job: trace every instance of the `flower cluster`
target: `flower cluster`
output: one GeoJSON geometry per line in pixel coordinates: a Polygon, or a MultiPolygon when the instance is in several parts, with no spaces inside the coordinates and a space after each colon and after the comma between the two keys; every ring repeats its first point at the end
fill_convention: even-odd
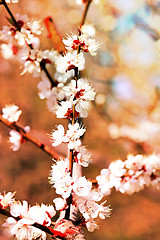
{"type": "Polygon", "coordinates": [[[145,120],[140,121],[135,124],[135,126],[130,126],[126,125],[118,126],[117,124],[113,123],[112,123],[108,126],[108,130],[110,135],[113,139],[116,139],[120,137],[127,138],[128,138],[136,142],[145,142],[149,141],[155,137],[159,131],[160,130],[160,126],[159,122],[154,122],[148,119],[143,119],[145,120]]]}
{"type": "Polygon", "coordinates": [[[10,122],[16,122],[18,121],[20,116],[22,112],[23,111],[19,110],[19,107],[14,104],[9,104],[11,105],[7,105],[3,108],[2,109],[2,117],[10,122]]]}
{"type": "Polygon", "coordinates": [[[74,125],[69,124],[68,127],[68,129],[65,135],[64,131],[64,127],[62,125],[58,125],[57,130],[52,133],[51,137],[53,141],[52,145],[55,146],[57,146],[63,142],[66,143],[68,143],[68,148],[70,149],[74,149],[76,150],[81,144],[80,137],[83,136],[84,132],[86,131],[85,129],[80,127],[79,123],[75,123],[74,125]]]}
{"type": "Polygon", "coordinates": [[[89,52],[92,56],[95,56],[97,54],[97,50],[100,46],[100,43],[97,42],[93,39],[90,37],[94,36],[95,32],[94,28],[90,25],[83,25],[80,30],[81,34],[79,36],[75,35],[70,36],[69,35],[67,39],[63,39],[63,43],[65,44],[67,50],[69,51],[73,51],[78,49],[79,51],[82,50],[85,52],[89,52]]]}
{"type": "Polygon", "coordinates": [[[84,167],[88,167],[89,163],[90,163],[92,162],[91,155],[88,151],[84,146],[79,146],[81,147],[77,147],[76,151],[74,151],[74,161],[78,163],[79,164],[84,167]]]}
{"type": "MultiPolygon", "coordinates": [[[[58,125],[57,130],[52,132],[51,137],[53,146],[57,146],[62,143],[67,143],[70,151],[70,159],[66,158],[65,161],[61,160],[57,161],[52,167],[50,179],[50,183],[53,184],[57,194],[59,194],[63,197],[56,199],[55,204],[59,206],[55,208],[62,210],[69,208],[66,204],[68,198],[72,195],[72,204],[78,208],[84,220],[82,220],[89,231],[93,231],[99,227],[94,219],[100,218],[103,219],[109,216],[110,210],[108,206],[104,206],[104,203],[99,204],[98,202],[102,200],[103,195],[99,189],[93,189],[92,183],[84,177],[75,177],[71,172],[70,164],[77,163],[82,166],[87,167],[91,161],[91,155],[83,145],[82,147],[81,138],[85,132],[85,128],[80,125],[77,120],[80,116],[82,118],[87,117],[90,106],[90,102],[94,100],[95,96],[95,92],[86,79],[78,77],[80,71],[84,69],[84,52],[90,52],[91,55],[95,56],[100,44],[95,42],[91,37],[96,33],[92,26],[88,25],[82,27],[78,36],[74,35],[63,40],[64,45],[65,44],[68,51],[64,56],[58,56],[55,62],[57,73],[61,82],[66,83],[67,76],[73,78],[63,88],[64,97],[56,106],[56,116],[59,118],[68,118],[72,123],[69,124],[66,134],[63,125],[58,125]],[[74,80],[73,77],[73,72],[74,74],[74,80]]],[[[48,94],[47,90],[45,94],[48,94]]]]}
{"type": "Polygon", "coordinates": [[[38,50],[40,43],[40,41],[38,37],[41,33],[42,32],[42,28],[40,24],[40,21],[33,20],[29,21],[28,17],[25,15],[19,16],[21,15],[17,14],[15,20],[16,18],[16,22],[12,22],[12,26],[4,26],[2,30],[0,32],[0,39],[7,43],[8,44],[5,43],[1,44],[1,52],[4,57],[4,58],[9,59],[14,57],[19,61],[24,64],[24,69],[22,73],[23,74],[27,72],[32,73],[35,77],[40,75],[41,68],[40,64],[43,63],[52,63],[55,54],[53,53],[56,51],[50,51],[48,50],[44,51],[40,51],[38,50]]]}
{"type": "Polygon", "coordinates": [[[61,144],[62,143],[68,143],[68,147],[70,150],[74,150],[74,161],[78,163],[84,167],[87,167],[91,161],[91,155],[84,146],[81,145],[81,142],[80,137],[82,137],[86,130],[82,127],[80,127],[79,123],[75,123],[74,125],[70,124],[68,125],[68,129],[65,135],[64,127],[62,125],[58,125],[57,128],[58,130],[53,131],[51,135],[52,143],[53,146],[57,146],[61,144]]]}
{"type": "Polygon", "coordinates": [[[134,192],[138,192],[147,186],[152,185],[158,189],[160,189],[160,177],[157,176],[156,172],[160,170],[160,157],[154,154],[149,156],[136,155],[138,156],[129,155],[126,161],[124,162],[120,160],[115,161],[110,164],[108,169],[105,169],[101,170],[101,175],[97,176],[98,186],[99,190],[105,195],[109,195],[111,192],[111,190],[114,186],[116,190],[121,192],[122,193],[133,194],[134,192]]]}
{"type": "Polygon", "coordinates": [[[55,62],[56,66],[57,73],[58,72],[60,73],[63,74],[68,71],[72,70],[76,68],[78,68],[80,71],[84,69],[85,60],[84,55],[82,52],[77,55],[77,53],[78,52],[74,51],[72,53],[70,52],[66,53],[66,55],[65,56],[59,55],[56,60],[55,62]]]}
{"type": "Polygon", "coordinates": [[[25,50],[21,56],[21,61],[22,61],[24,65],[24,69],[21,75],[25,74],[26,72],[33,73],[34,78],[35,77],[40,75],[41,69],[41,64],[43,63],[47,64],[51,64],[52,63],[55,56],[55,51],[51,51],[47,50],[43,51],[37,50],[32,50],[25,49],[25,50]]]}
{"type": "MultiPolygon", "coordinates": [[[[14,201],[10,201],[8,205],[10,204],[10,213],[12,217],[7,218],[5,224],[4,222],[3,227],[5,227],[5,231],[10,235],[8,236],[16,236],[17,239],[27,239],[31,240],[35,238],[46,239],[46,233],[39,229],[34,227],[33,224],[36,223],[46,226],[50,226],[51,224],[51,219],[56,213],[56,212],[53,206],[47,206],[43,204],[41,206],[37,205],[35,206],[29,207],[27,201],[23,201],[23,203],[14,201]]],[[[14,195],[15,194],[8,193],[6,196],[10,194],[10,196],[9,197],[14,195]]]]}
{"type": "Polygon", "coordinates": [[[16,16],[16,26],[14,22],[12,26],[4,26],[2,30],[0,32],[0,37],[1,39],[10,43],[15,43],[19,45],[20,46],[32,45],[37,48],[39,45],[39,39],[36,37],[41,34],[42,29],[40,25],[40,21],[33,20],[29,22],[29,20],[27,16],[25,15],[20,16],[18,13],[16,16]]]}
{"type": "Polygon", "coordinates": [[[61,101],[59,105],[57,105],[57,107],[56,114],[58,118],[67,118],[71,119],[73,114],[73,104],[75,107],[75,116],[77,117],[79,116],[84,118],[88,116],[88,111],[90,107],[90,102],[94,100],[95,96],[95,93],[93,89],[89,84],[86,79],[82,79],[82,78],[77,81],[75,80],[71,80],[71,82],[67,86],[63,88],[66,98],[66,100],[65,101],[61,101]]]}
{"type": "Polygon", "coordinates": [[[67,158],[66,157],[65,161],[61,160],[57,161],[56,164],[52,165],[51,176],[49,179],[50,179],[50,184],[54,184],[53,185],[56,190],[56,193],[62,195],[63,198],[68,198],[70,195],[72,188],[72,177],[70,175],[68,165],[69,167],[69,162],[67,158]]]}
{"type": "Polygon", "coordinates": [[[55,200],[53,201],[59,206],[55,209],[64,210],[65,205],[67,207],[65,204],[66,203],[65,199],[69,197],[72,191],[73,201],[74,205],[76,205],[83,216],[85,220],[85,223],[89,231],[93,231],[98,227],[94,219],[98,217],[98,216],[102,219],[109,216],[110,212],[110,211],[109,207],[104,206],[104,203],[100,204],[96,203],[98,202],[102,199],[103,195],[97,190],[92,189],[92,183],[89,181],[84,177],[77,178],[75,177],[71,177],[69,171],[69,160],[65,158],[65,161],[61,160],[56,162],[52,167],[50,179],[50,183],[53,184],[54,188],[56,189],[56,193],[61,195],[62,197],[55,200]],[[62,208],[60,209],[60,205],[62,208]]]}
{"type": "Polygon", "coordinates": [[[90,52],[91,55],[96,55],[97,50],[100,46],[100,44],[95,41],[95,40],[91,38],[95,35],[95,29],[90,25],[84,25],[79,29],[80,33],[79,35],[74,35],[70,36],[69,35],[67,39],[63,39],[63,43],[64,43],[68,52],[63,56],[59,54],[55,60],[56,70],[55,78],[56,78],[58,82],[62,82],[65,83],[68,79],[74,75],[74,71],[72,70],[78,69],[78,71],[80,71],[84,69],[85,60],[83,52],[90,52]]]}

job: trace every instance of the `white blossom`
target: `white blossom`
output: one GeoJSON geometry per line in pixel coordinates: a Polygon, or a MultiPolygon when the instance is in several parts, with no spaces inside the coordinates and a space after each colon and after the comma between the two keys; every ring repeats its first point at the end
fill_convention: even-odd
{"type": "Polygon", "coordinates": [[[57,146],[62,143],[65,138],[64,139],[65,133],[63,125],[58,125],[57,128],[58,130],[52,132],[51,137],[53,141],[52,144],[53,146],[57,146]]]}
{"type": "Polygon", "coordinates": [[[30,207],[28,213],[28,215],[30,219],[34,219],[34,221],[38,223],[43,225],[50,226],[51,222],[51,218],[56,214],[56,212],[53,206],[51,205],[47,206],[43,204],[40,206],[38,205],[30,207]]]}
{"type": "Polygon", "coordinates": [[[7,44],[3,43],[3,45],[2,43],[0,47],[1,49],[1,53],[3,57],[3,58],[9,60],[7,59],[12,59],[14,56],[15,55],[18,53],[18,49],[11,43],[7,44]]]}
{"type": "Polygon", "coordinates": [[[22,73],[20,74],[22,75],[26,73],[26,72],[33,73],[33,76],[37,77],[37,75],[38,77],[41,71],[41,67],[40,64],[42,60],[41,52],[38,50],[29,50],[25,52],[24,53],[24,54],[22,58],[21,58],[24,62],[24,69],[22,73]]]}
{"type": "Polygon", "coordinates": [[[40,35],[42,31],[43,27],[42,29],[40,22],[41,24],[41,21],[32,20],[29,22],[27,22],[27,26],[28,26],[31,32],[37,35],[40,35]]]}
{"type": "Polygon", "coordinates": [[[42,72],[41,75],[42,81],[39,82],[37,86],[39,91],[38,96],[39,94],[40,99],[44,99],[46,98],[48,99],[51,94],[51,84],[47,77],[46,76],[44,72],[42,72]]]}
{"type": "Polygon", "coordinates": [[[38,37],[36,36],[41,34],[41,31],[42,29],[40,25],[40,21],[33,20],[32,19],[30,23],[29,20],[27,16],[25,15],[16,14],[15,18],[19,27],[19,29],[13,26],[4,26],[2,30],[0,32],[0,37],[2,40],[9,41],[10,44],[14,44],[15,40],[20,46],[32,45],[32,47],[37,48],[35,49],[39,48],[39,44],[40,42],[38,37]]]}
{"type": "Polygon", "coordinates": [[[2,113],[4,114],[1,116],[11,122],[17,122],[22,112],[23,111],[19,110],[19,107],[14,104],[9,104],[11,105],[7,105],[3,108],[2,109],[2,113]]]}
{"type": "Polygon", "coordinates": [[[85,24],[83,25],[82,25],[81,29],[80,29],[82,34],[90,37],[94,37],[96,33],[96,31],[94,27],[90,24],[85,24]]]}
{"type": "Polygon", "coordinates": [[[12,130],[8,133],[10,134],[9,139],[9,141],[11,145],[11,149],[14,151],[15,151],[19,150],[21,145],[22,135],[16,131],[14,130],[12,130]]]}
{"type": "Polygon", "coordinates": [[[33,222],[33,221],[29,219],[23,218],[17,222],[14,218],[10,217],[8,218],[7,218],[5,222],[2,226],[5,228],[5,232],[7,232],[9,237],[11,237],[15,236],[17,240],[31,240],[35,238],[37,238],[41,240],[45,240],[46,238],[46,233],[37,228],[36,228],[32,226],[33,222]]]}
{"type": "MultiPolygon", "coordinates": [[[[88,114],[87,110],[89,110],[90,105],[90,101],[93,101],[95,97],[96,93],[95,94],[94,90],[89,84],[86,79],[82,79],[82,78],[77,81],[77,85],[75,80],[73,80],[67,85],[69,86],[64,87],[65,94],[68,101],[75,105],[75,109],[80,115],[83,118],[88,116],[88,114]]],[[[67,115],[67,111],[65,109],[65,115],[67,115]]],[[[68,109],[70,107],[69,105],[68,109]]],[[[59,108],[60,110],[60,107],[59,108]]]]}
{"type": "Polygon", "coordinates": [[[27,201],[23,201],[23,204],[20,203],[22,202],[15,202],[11,205],[10,210],[11,215],[15,217],[19,217],[23,218],[23,217],[31,219],[38,223],[48,225],[50,222],[50,220],[55,214],[56,213],[53,206],[51,205],[48,206],[43,204],[41,206],[37,205],[35,206],[29,207],[27,201]]]}
{"type": "Polygon", "coordinates": [[[64,209],[66,204],[66,200],[65,200],[62,198],[55,198],[53,201],[55,205],[57,211],[58,210],[63,210],[64,209]]]}
{"type": "Polygon", "coordinates": [[[46,50],[42,51],[42,53],[41,54],[43,59],[48,59],[49,62],[50,60],[53,64],[57,58],[58,54],[58,52],[53,49],[50,50],[46,50]]]}
{"type": "Polygon", "coordinates": [[[75,123],[74,125],[69,124],[68,127],[68,129],[66,133],[66,136],[69,142],[68,147],[70,149],[77,149],[77,146],[78,148],[81,144],[80,137],[83,136],[84,132],[86,131],[85,129],[80,127],[79,123],[75,123]]]}
{"type": "MultiPolygon", "coordinates": [[[[18,132],[14,130],[12,130],[8,133],[10,134],[9,138],[9,142],[11,145],[11,149],[14,151],[16,151],[20,149],[21,143],[25,142],[25,140],[22,135],[18,132]]],[[[25,132],[29,132],[30,131],[30,127],[29,126],[25,126],[24,128],[25,132]]]]}
{"type": "Polygon", "coordinates": [[[68,125],[68,129],[65,135],[64,128],[62,125],[58,125],[58,130],[52,132],[54,133],[51,134],[51,138],[53,142],[52,144],[53,146],[57,146],[63,142],[64,143],[68,143],[68,148],[71,149],[77,149],[81,144],[80,138],[84,133],[86,131],[85,129],[80,127],[79,123],[75,123],[74,125],[70,124],[68,125]]]}
{"type": "Polygon", "coordinates": [[[70,118],[70,116],[73,112],[73,108],[72,110],[73,105],[72,102],[68,101],[61,101],[59,105],[56,106],[57,110],[56,109],[56,114],[57,118],[70,118]]]}
{"type": "Polygon", "coordinates": [[[78,54],[77,53],[75,50],[73,53],[68,52],[65,56],[61,56],[59,55],[56,60],[55,62],[56,66],[57,72],[64,73],[67,71],[71,70],[75,68],[78,68],[79,70],[80,71],[84,69],[84,67],[85,61],[84,56],[82,52],[78,54]]]}
{"type": "Polygon", "coordinates": [[[56,190],[56,193],[60,195],[65,199],[66,199],[70,196],[72,189],[72,185],[73,181],[72,178],[69,174],[69,173],[67,174],[62,178],[55,182],[54,186],[56,190]]]}
{"type": "Polygon", "coordinates": [[[9,205],[13,203],[14,200],[13,197],[15,195],[15,191],[14,193],[11,192],[5,193],[5,191],[3,196],[0,192],[0,208],[4,209],[5,208],[9,206],[9,205]]]}
{"type": "MultiPolygon", "coordinates": [[[[64,101],[65,95],[63,88],[63,83],[59,83],[56,87],[53,87],[49,92],[49,88],[47,91],[47,88],[45,93],[43,90],[43,96],[46,96],[47,100],[47,104],[48,108],[51,112],[55,113],[55,109],[57,105],[57,102],[61,102],[63,99],[64,101]]],[[[42,97],[42,93],[41,91],[41,95],[42,97]]]]}
{"type": "Polygon", "coordinates": [[[84,146],[80,146],[77,150],[78,151],[74,153],[74,157],[75,161],[76,161],[81,165],[84,167],[88,167],[89,163],[90,163],[92,162],[91,155],[84,146]]]}
{"type": "Polygon", "coordinates": [[[51,185],[52,183],[54,188],[55,186],[56,192],[56,193],[61,195],[64,199],[65,198],[69,197],[70,194],[72,189],[72,185],[73,181],[71,175],[70,177],[69,168],[69,160],[67,159],[66,158],[64,162],[64,160],[57,161],[56,164],[52,165],[51,176],[49,177],[50,183],[51,185]]]}
{"type": "Polygon", "coordinates": [[[81,177],[79,178],[74,182],[73,189],[77,196],[85,196],[89,195],[90,192],[92,187],[92,183],[89,181],[87,181],[85,177],[81,177]]]}
{"type": "Polygon", "coordinates": [[[65,93],[66,91],[66,96],[72,99],[72,102],[74,98],[75,99],[74,103],[76,103],[80,100],[89,101],[93,101],[95,97],[96,94],[94,90],[89,84],[87,80],[87,79],[80,78],[79,80],[78,78],[77,85],[75,80],[71,80],[71,82],[67,85],[69,86],[64,87],[65,93]]]}
{"type": "Polygon", "coordinates": [[[63,43],[65,44],[67,50],[70,51],[77,50],[79,48],[85,52],[90,52],[91,55],[94,56],[97,54],[97,50],[100,46],[100,43],[96,42],[95,40],[91,38],[91,36],[93,32],[93,29],[91,34],[91,29],[87,35],[87,32],[85,28],[83,26],[83,30],[85,33],[84,35],[82,31],[81,33],[82,34],[78,36],[76,35],[68,36],[68,38],[67,39],[63,39],[63,43]]]}
{"type": "Polygon", "coordinates": [[[98,217],[102,218],[100,219],[105,219],[105,217],[109,217],[110,216],[111,208],[110,210],[109,206],[104,206],[105,202],[99,204],[95,201],[91,199],[87,199],[89,198],[87,197],[84,198],[80,197],[76,199],[78,200],[76,201],[80,212],[81,212],[86,221],[89,221],[91,219],[96,219],[98,217]]]}
{"type": "Polygon", "coordinates": [[[86,226],[89,232],[93,232],[95,229],[99,229],[99,227],[95,221],[91,218],[86,222],[86,226]]]}

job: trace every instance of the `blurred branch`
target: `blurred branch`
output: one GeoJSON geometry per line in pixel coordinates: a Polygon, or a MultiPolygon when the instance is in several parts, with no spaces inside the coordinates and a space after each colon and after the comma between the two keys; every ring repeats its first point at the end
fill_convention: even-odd
{"type": "Polygon", "coordinates": [[[57,160],[57,159],[61,158],[64,159],[65,157],[54,150],[47,145],[43,143],[35,137],[28,133],[20,126],[14,122],[10,122],[2,117],[2,115],[0,115],[0,122],[1,122],[5,125],[11,129],[12,129],[20,133],[24,138],[25,139],[29,141],[45,152],[52,157],[57,160]]]}
{"type": "Polygon", "coordinates": [[[136,24],[136,26],[143,30],[144,31],[155,41],[156,41],[160,38],[159,34],[156,30],[152,28],[140,17],[136,15],[135,14],[134,20],[136,24]]]}

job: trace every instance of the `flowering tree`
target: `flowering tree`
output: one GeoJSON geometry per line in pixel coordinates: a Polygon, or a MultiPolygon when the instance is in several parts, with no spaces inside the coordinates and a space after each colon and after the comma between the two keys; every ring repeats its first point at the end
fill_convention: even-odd
{"type": "MultiPolygon", "coordinates": [[[[8,217],[3,224],[4,230],[9,236],[14,236],[18,239],[46,239],[46,234],[52,235],[52,238],[69,239],[85,239],[82,226],[86,227],[91,233],[100,226],[96,222],[110,216],[111,210],[103,198],[111,194],[113,188],[117,191],[130,195],[143,189],[151,185],[159,189],[160,178],[157,174],[160,168],[160,159],[158,155],[152,154],[146,156],[140,155],[129,155],[125,161],[118,160],[110,163],[109,167],[101,170],[100,174],[94,179],[87,179],[81,172],[81,167],[88,167],[92,160],[91,155],[87,149],[83,144],[83,137],[86,131],[83,121],[87,116],[92,102],[95,98],[96,93],[94,89],[83,75],[82,71],[85,67],[85,55],[90,54],[94,57],[102,44],[94,40],[95,30],[92,25],[85,24],[86,17],[91,3],[100,5],[101,1],[94,0],[76,1],[77,4],[84,5],[84,11],[81,22],[78,26],[76,34],[69,35],[62,40],[55,27],[51,17],[45,17],[44,22],[55,49],[47,50],[41,50],[39,36],[42,32],[42,28],[39,21],[31,20],[25,15],[13,15],[7,3],[18,3],[17,0],[13,1],[1,0],[0,5],[7,10],[8,14],[7,18],[9,25],[3,27],[0,33],[1,45],[1,53],[5,59],[9,59],[13,58],[17,60],[22,64],[23,68],[21,75],[28,73],[41,78],[41,80],[38,84],[39,94],[40,99],[46,99],[47,105],[50,111],[55,112],[57,118],[64,118],[68,123],[67,129],[61,124],[58,125],[56,130],[53,130],[50,135],[52,146],[55,147],[63,143],[67,144],[68,153],[64,156],[55,151],[55,150],[30,134],[30,127],[26,126],[23,128],[17,123],[22,112],[15,104],[6,105],[2,110],[0,117],[0,121],[11,129],[9,139],[12,151],[17,151],[24,142],[29,141],[49,155],[53,158],[53,164],[51,168],[49,179],[50,184],[54,187],[56,192],[60,197],[53,199],[54,206],[44,204],[31,206],[25,201],[21,202],[14,199],[15,193],[9,192],[0,194],[0,213],[8,217]],[[52,223],[52,218],[57,214],[57,221],[52,223]],[[54,75],[49,71],[52,66],[55,71],[54,75]]],[[[113,121],[109,126],[109,132],[112,138],[129,137],[136,142],[139,134],[130,134],[131,128],[124,131],[113,121]]],[[[140,136],[144,142],[143,134],[140,136]]]]}

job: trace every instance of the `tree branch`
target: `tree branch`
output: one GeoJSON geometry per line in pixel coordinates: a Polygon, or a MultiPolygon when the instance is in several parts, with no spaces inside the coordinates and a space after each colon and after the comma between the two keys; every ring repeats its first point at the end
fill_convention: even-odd
{"type": "Polygon", "coordinates": [[[57,160],[57,159],[61,158],[64,159],[65,157],[54,150],[47,145],[43,143],[35,137],[31,135],[32,134],[26,132],[23,128],[16,123],[14,122],[10,122],[2,117],[2,115],[0,115],[0,122],[1,122],[5,125],[11,129],[16,131],[20,133],[24,138],[25,139],[29,141],[39,148],[52,157],[57,160]]]}
{"type": "Polygon", "coordinates": [[[93,0],[87,0],[85,4],[85,8],[82,16],[81,22],[79,27],[80,27],[81,29],[82,25],[84,25],[87,15],[90,5],[92,1],[93,0]]]}

